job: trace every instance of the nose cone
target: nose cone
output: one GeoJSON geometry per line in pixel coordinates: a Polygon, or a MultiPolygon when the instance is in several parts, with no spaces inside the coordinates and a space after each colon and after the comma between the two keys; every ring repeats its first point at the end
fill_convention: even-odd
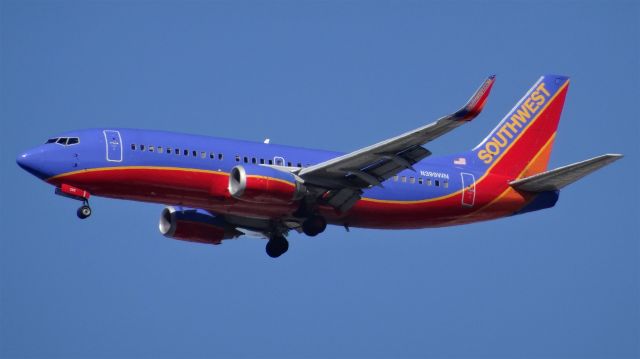
{"type": "Polygon", "coordinates": [[[17,164],[22,168],[28,172],[42,179],[44,179],[48,177],[44,170],[45,164],[46,164],[43,151],[42,150],[35,149],[23,153],[18,156],[16,160],[17,164]]]}

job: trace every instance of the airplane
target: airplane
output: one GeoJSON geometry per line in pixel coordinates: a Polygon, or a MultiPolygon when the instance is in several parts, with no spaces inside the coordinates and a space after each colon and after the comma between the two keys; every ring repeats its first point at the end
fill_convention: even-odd
{"type": "Polygon", "coordinates": [[[583,177],[621,158],[622,154],[607,154],[551,170],[547,167],[569,84],[569,78],[561,75],[543,75],[536,82],[487,136],[473,149],[442,156],[432,156],[425,144],[474,119],[482,111],[496,78],[490,75],[461,109],[436,121],[400,135],[348,153],[309,149],[273,144],[268,139],[262,143],[159,131],[118,128],[103,128],[72,131],[51,137],[43,144],[17,156],[17,165],[56,188],[54,193],[81,201],[77,214],[82,220],[92,215],[89,199],[92,195],[110,198],[164,204],[158,225],[160,232],[168,238],[216,245],[243,235],[258,235],[266,239],[266,253],[273,258],[281,256],[290,248],[286,236],[293,230],[313,237],[323,232],[328,224],[342,226],[348,231],[352,227],[384,229],[414,229],[468,224],[550,208],[556,204],[561,189],[583,177]]]}

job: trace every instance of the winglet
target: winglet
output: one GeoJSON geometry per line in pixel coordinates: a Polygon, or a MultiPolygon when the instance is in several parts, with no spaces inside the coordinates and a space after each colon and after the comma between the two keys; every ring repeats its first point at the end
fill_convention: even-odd
{"type": "Polygon", "coordinates": [[[491,75],[486,79],[465,105],[463,108],[456,112],[453,116],[455,120],[466,121],[470,121],[479,115],[483,108],[485,104],[490,93],[492,87],[495,81],[495,75],[491,75]]]}

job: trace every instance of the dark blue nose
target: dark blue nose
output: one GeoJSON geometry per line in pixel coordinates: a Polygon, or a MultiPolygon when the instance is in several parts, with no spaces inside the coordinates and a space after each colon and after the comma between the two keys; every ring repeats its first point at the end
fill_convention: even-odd
{"type": "Polygon", "coordinates": [[[44,172],[44,168],[46,164],[45,159],[44,152],[40,149],[35,149],[23,153],[18,156],[16,160],[17,164],[22,168],[28,172],[44,180],[48,175],[44,172]]]}

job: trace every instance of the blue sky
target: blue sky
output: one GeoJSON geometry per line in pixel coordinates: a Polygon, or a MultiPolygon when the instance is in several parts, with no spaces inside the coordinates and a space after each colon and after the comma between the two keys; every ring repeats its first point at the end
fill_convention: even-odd
{"type": "Polygon", "coordinates": [[[640,93],[640,4],[632,1],[499,2],[333,1],[216,2],[208,1],[1,1],[0,6],[0,122],[1,128],[0,357],[248,357],[466,357],[623,358],[640,356],[640,193],[638,189],[639,122],[636,107],[640,93]],[[607,152],[624,153],[627,157],[563,191],[555,209],[463,227],[409,231],[385,231],[333,228],[315,239],[292,234],[290,252],[275,261],[264,255],[264,241],[246,238],[215,247],[174,241],[160,236],[156,225],[162,206],[94,198],[92,218],[82,222],[75,217],[76,202],[53,195],[53,189],[15,166],[15,155],[66,129],[108,126],[147,128],[256,140],[268,137],[275,143],[350,151],[430,122],[460,106],[487,75],[495,73],[498,79],[481,117],[428,146],[435,155],[471,148],[481,140],[542,73],[568,74],[572,79],[550,166],[559,166],[607,152]]]}

